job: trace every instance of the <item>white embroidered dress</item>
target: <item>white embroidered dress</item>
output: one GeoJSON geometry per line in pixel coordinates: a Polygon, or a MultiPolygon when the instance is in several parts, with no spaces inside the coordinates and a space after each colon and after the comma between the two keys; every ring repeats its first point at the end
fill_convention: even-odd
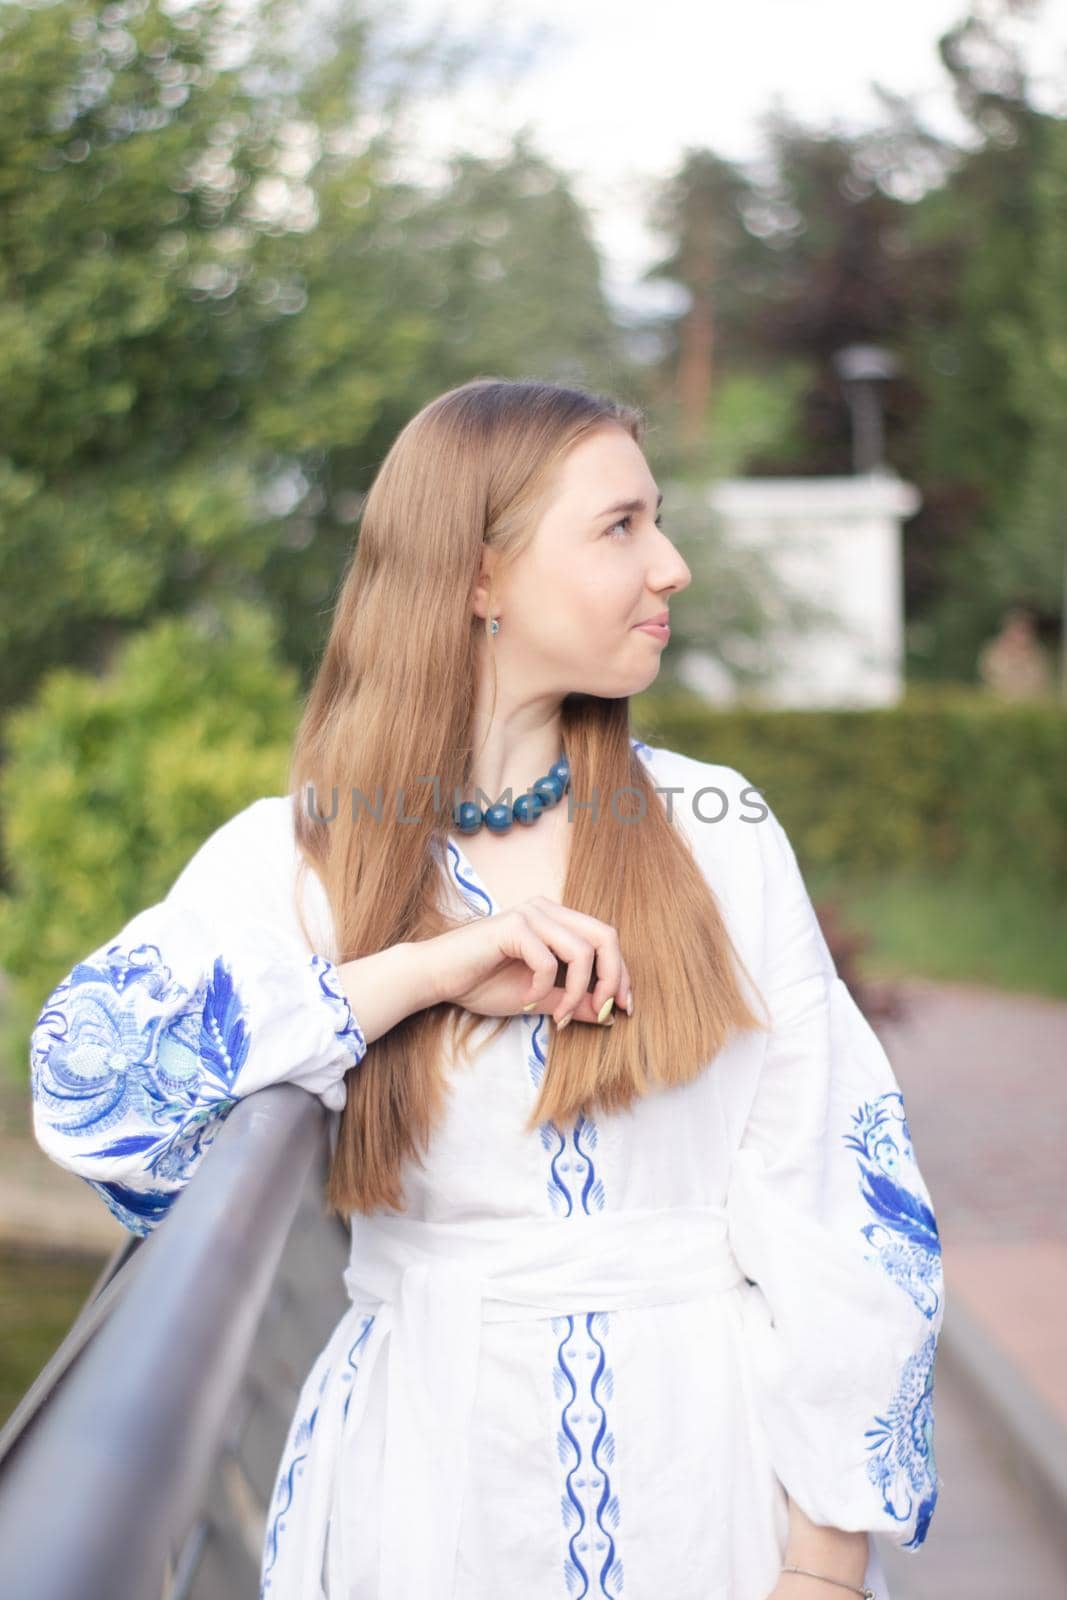
{"type": "MultiPolygon", "coordinates": [[[[446,1062],[450,1101],[421,1167],[405,1168],[406,1212],[353,1217],[348,1309],[306,1377],[278,1468],[262,1556],[260,1600],[586,1600],[766,1600],[785,1556],[788,1492],[815,1523],[876,1533],[912,1552],[924,1542],[940,1486],[933,1450],[933,1371],[944,1306],[939,1236],[894,1073],[881,1044],[836,972],[786,834],[738,771],[633,741],[694,851],[774,1021],[773,1033],[736,1037],[694,1083],[648,1095],[627,1112],[522,1132],[544,1068],[550,1020],[521,1015],[465,1069],[446,1062]]],[[[318,878],[310,877],[310,950],[295,919],[292,800],[260,799],[206,840],[160,904],[141,912],[60,984],[43,1009],[30,1046],[36,1134],[49,1156],[86,1178],[128,1228],[143,1235],[167,1214],[235,1100],[272,1081],[297,1081],[338,1112],[366,1044],[337,979],[330,912],[318,878]]],[[[452,835],[442,860],[442,890],[477,915],[498,909],[452,835]]],[[[870,1541],[866,1583],[888,1596],[877,1550],[870,1541]]]]}

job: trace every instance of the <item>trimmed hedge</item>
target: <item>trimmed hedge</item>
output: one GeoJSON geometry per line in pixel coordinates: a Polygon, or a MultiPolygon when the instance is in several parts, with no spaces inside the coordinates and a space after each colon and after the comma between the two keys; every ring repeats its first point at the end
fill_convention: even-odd
{"type": "Polygon", "coordinates": [[[647,694],[634,701],[634,722],[645,739],[739,769],[764,794],[790,835],[803,869],[826,866],[889,871],[898,866],[1011,878],[1044,889],[1067,889],[1067,707],[1051,698],[1022,703],[1001,702],[980,690],[921,686],[893,708],[805,711],[744,708],[712,709],[690,694],[647,694]]]}

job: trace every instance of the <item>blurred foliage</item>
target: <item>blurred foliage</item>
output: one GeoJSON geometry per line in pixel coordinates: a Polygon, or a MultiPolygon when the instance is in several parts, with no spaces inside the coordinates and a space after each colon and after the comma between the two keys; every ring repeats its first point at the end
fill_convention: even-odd
{"type": "Polygon", "coordinates": [[[282,158],[280,118],[270,100],[257,101],[236,75],[211,66],[221,27],[217,8],[197,5],[177,15],[156,4],[102,7],[67,0],[57,5],[0,7],[0,175],[4,221],[0,237],[0,401],[6,421],[0,476],[0,618],[6,643],[0,688],[5,704],[20,699],[53,662],[98,659],[122,632],[212,584],[254,575],[265,553],[270,525],[251,504],[257,450],[247,427],[252,398],[270,371],[270,328],[292,308],[285,285],[255,269],[256,230],[240,224],[242,201],[282,158]]]}
{"type": "Polygon", "coordinates": [[[458,372],[524,375],[529,367],[560,382],[612,383],[625,376],[622,334],[612,318],[601,284],[601,266],[587,214],[580,208],[563,176],[533,151],[525,134],[519,134],[507,155],[495,161],[460,155],[449,161],[447,180],[413,213],[407,233],[409,250],[424,272],[419,301],[437,307],[434,340],[424,359],[420,375],[429,396],[454,383],[458,372]]]}
{"type": "Polygon", "coordinates": [[[648,219],[663,241],[647,279],[677,293],[678,311],[627,315],[609,305],[591,223],[564,176],[520,133],[499,158],[451,157],[434,183],[402,179],[407,107],[472,65],[454,18],[414,45],[399,46],[369,2],[261,0],[242,11],[208,0],[173,9],[156,0],[0,2],[0,401],[7,424],[0,459],[0,706],[18,704],[54,664],[104,666],[124,637],[211,594],[247,597],[273,615],[283,656],[308,683],[354,540],[364,493],[399,428],[431,396],[476,374],[535,375],[612,391],[650,411],[649,453],[660,476],[691,485],[727,475],[848,473],[851,423],[833,357],[847,343],[883,344],[902,364],[885,390],[887,458],[922,490],[923,506],[904,532],[910,674],[973,679],[978,651],[1012,601],[1031,603],[1048,642],[1062,610],[1064,368],[1064,122],[1035,108],[1016,39],[1031,0],[991,1],[944,33],[939,53],[974,139],[964,148],[930,131],[910,101],[879,88],[879,124],[857,133],[812,131],[775,105],[764,118],[767,158],[747,167],[697,147],[649,194],[648,219]]]}
{"type": "Polygon", "coordinates": [[[1062,632],[1065,534],[1062,517],[1067,368],[1062,352],[1067,280],[1064,239],[1064,119],[1036,107],[1019,37],[1042,20],[1035,0],[992,0],[969,10],[939,39],[939,56],[968,129],[965,143],[955,144],[929,128],[913,101],[874,85],[881,111],[873,126],[857,132],[815,131],[776,106],[763,118],[767,158],[743,165],[690,149],[662,189],[652,213],[667,246],[647,277],[678,288],[680,305],[657,319],[656,391],[671,422],[671,445],[688,476],[708,471],[708,437],[731,426],[730,409],[716,413],[733,378],[757,375],[773,388],[784,371],[803,372],[802,391],[754,447],[726,451],[728,470],[758,476],[851,472],[851,420],[833,357],[851,343],[880,345],[898,359],[898,375],[882,385],[887,460],[922,491],[923,505],[904,530],[908,676],[975,681],[978,654],[1013,603],[1030,605],[1047,646],[1062,632]]]}
{"type": "Polygon", "coordinates": [[[709,470],[714,478],[746,475],[751,463],[778,453],[783,457],[800,455],[803,432],[803,400],[812,383],[812,367],[801,359],[784,359],[772,376],[745,369],[724,374],[713,397],[706,451],[709,470]]]}
{"type": "Polygon", "coordinates": [[[160,619],[123,647],[105,678],[60,667],[46,674],[33,698],[8,719],[6,761],[0,781],[5,846],[12,865],[10,891],[0,897],[0,967],[11,975],[8,1058],[24,1062],[27,1034],[47,994],[77,959],[94,949],[141,909],[160,900],[196,848],[222,823],[257,797],[286,792],[289,754],[299,710],[297,674],[280,660],[275,635],[262,610],[239,600],[179,618],[160,619]]]}
{"type": "Polygon", "coordinates": [[[1027,425],[1022,474],[1011,479],[1012,500],[1004,517],[1003,536],[987,551],[991,580],[1001,593],[1009,593],[1037,607],[1063,586],[1067,548],[1067,238],[1067,120],[1043,119],[1040,132],[1042,155],[1031,177],[1031,209],[1034,222],[1033,269],[1020,285],[1017,306],[1004,310],[995,330],[1006,353],[1015,408],[1027,425]]]}
{"type": "MultiPolygon", "coordinates": [[[[916,398],[915,423],[900,465],[923,489],[925,504],[907,532],[912,578],[908,612],[929,622],[925,648],[912,649],[909,665],[914,675],[974,678],[979,647],[997,630],[1010,603],[1028,601],[1049,624],[1062,616],[1063,535],[1045,530],[1043,551],[1026,534],[1020,518],[1020,496],[1041,423],[1026,387],[1027,346],[1043,337],[1030,284],[1039,273],[1038,257],[1046,247],[1035,203],[1049,149],[1046,134],[1060,124],[1029,105],[1023,69],[989,26],[973,18],[942,40],[942,54],[956,86],[958,103],[975,124],[976,148],[957,158],[948,181],[928,192],[912,209],[912,232],[926,256],[921,285],[903,331],[910,386],[916,398]]],[[[1067,369],[1059,380],[1067,393],[1067,369]]]]}
{"type": "MultiPolygon", "coordinates": [[[[634,700],[634,723],[646,740],[739,769],[766,797],[789,834],[803,866],[815,869],[842,867],[860,874],[869,870],[965,870],[988,879],[1009,879],[1034,891],[1067,893],[1067,720],[1056,700],[1005,703],[968,687],[920,686],[910,690],[897,707],[818,711],[710,709],[694,694],[651,690],[634,700]]],[[[716,800],[709,798],[708,815],[714,817],[716,800]]]]}
{"type": "Polygon", "coordinates": [[[674,392],[657,401],[647,446],[659,474],[696,488],[719,478],[748,476],[755,463],[772,458],[783,459],[801,454],[804,440],[804,403],[812,382],[812,367],[800,359],[786,360],[772,373],[763,373],[753,367],[721,370],[705,413],[700,417],[694,437],[687,442],[681,426],[682,402],[674,392]]]}
{"type": "Polygon", "coordinates": [[[283,652],[307,680],[323,638],[366,488],[398,429],[431,396],[484,370],[628,385],[618,335],[603,297],[589,226],[562,177],[520,143],[503,161],[458,160],[439,191],[397,179],[395,123],[424,76],[455,71],[446,44],[429,49],[379,45],[365,8],[346,4],[318,12],[314,31],[302,6],[261,0],[239,25],[230,10],[203,0],[174,11],[154,0],[24,6],[0,0],[0,407],[6,419],[0,466],[0,705],[20,702],[50,665],[105,664],[118,641],[160,615],[179,612],[207,593],[255,598],[277,618],[283,652]]]}

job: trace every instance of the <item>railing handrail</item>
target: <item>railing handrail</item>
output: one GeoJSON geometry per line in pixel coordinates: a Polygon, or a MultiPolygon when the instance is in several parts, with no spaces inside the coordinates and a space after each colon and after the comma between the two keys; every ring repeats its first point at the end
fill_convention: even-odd
{"type": "Polygon", "coordinates": [[[138,1246],[117,1278],[104,1284],[114,1303],[49,1395],[10,1442],[0,1465],[0,1595],[5,1600],[147,1600],[164,1592],[196,1515],[305,1186],[317,1156],[328,1152],[327,1110],[317,1098],[293,1084],[278,1084],[241,1099],[227,1118],[190,1183],[161,1223],[138,1246]]]}

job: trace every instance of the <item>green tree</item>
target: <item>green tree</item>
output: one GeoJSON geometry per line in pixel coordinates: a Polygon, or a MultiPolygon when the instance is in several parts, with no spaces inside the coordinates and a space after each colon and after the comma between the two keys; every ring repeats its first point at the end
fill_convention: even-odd
{"type": "Polygon", "coordinates": [[[287,328],[284,381],[259,406],[252,423],[285,458],[300,460],[299,499],[289,516],[286,537],[268,556],[263,580],[282,617],[282,644],[288,658],[307,665],[322,641],[322,596],[332,591],[347,558],[362,497],[394,436],[411,414],[437,394],[478,375],[529,376],[608,389],[639,398],[639,383],[605,294],[600,260],[585,216],[565,178],[531,149],[522,133],[502,158],[455,157],[437,187],[425,190],[395,180],[377,192],[379,246],[367,257],[365,237],[353,236],[346,219],[352,192],[321,197],[319,226],[300,249],[314,264],[305,270],[306,306],[287,328]],[[355,299],[360,309],[353,343],[346,323],[346,308],[355,299]]]}
{"type": "Polygon", "coordinates": [[[309,673],[353,538],[364,491],[399,426],[435,392],[483,371],[544,374],[628,387],[628,365],[600,284],[600,266],[585,217],[562,177],[523,145],[502,161],[457,160],[442,187],[421,187],[396,177],[404,97],[453,79],[468,65],[448,39],[434,35],[403,48],[380,40],[368,7],[334,0],[312,20],[291,0],[262,0],[245,16],[207,0],[172,11],[158,0],[122,0],[103,8],[81,0],[26,6],[0,0],[0,405],[6,420],[0,451],[0,706],[19,702],[52,663],[105,665],[117,643],[156,616],[179,612],[207,593],[254,596],[276,613],[284,656],[309,673]]]}
{"type": "Polygon", "coordinates": [[[528,132],[522,129],[505,156],[495,159],[459,155],[449,161],[446,180],[410,220],[413,253],[427,265],[429,280],[423,291],[439,308],[435,340],[428,352],[424,376],[432,390],[463,375],[495,369],[512,376],[532,369],[550,381],[586,383],[594,387],[617,382],[626,365],[620,329],[614,321],[602,280],[602,266],[588,220],[566,179],[531,148],[528,132]]]}
{"type": "MultiPolygon", "coordinates": [[[[293,120],[295,90],[262,93],[255,76],[256,56],[234,66],[233,25],[220,6],[203,2],[173,13],[155,0],[133,0],[103,8],[78,0],[46,6],[0,5],[0,407],[6,422],[0,454],[0,625],[7,645],[0,663],[0,704],[19,700],[51,661],[101,661],[121,634],[220,585],[241,589],[285,535],[285,518],[276,512],[276,480],[292,472],[294,444],[317,444],[319,433],[309,420],[302,438],[277,421],[275,396],[295,377],[287,360],[288,323],[304,302],[298,255],[308,199],[293,175],[302,127],[293,120]]],[[[349,372],[374,365],[378,384],[334,383],[335,416],[351,437],[360,437],[391,364],[410,360],[411,329],[384,340],[380,304],[353,293],[333,329],[349,372]]],[[[346,185],[360,200],[346,216],[350,245],[371,232],[381,154],[371,148],[346,161],[346,185]]],[[[341,69],[336,58],[300,85],[304,93],[341,69]]],[[[348,39],[342,58],[358,79],[357,44],[348,39]]],[[[266,34],[284,8],[267,4],[260,19],[266,34]]],[[[309,382],[309,415],[324,404],[309,382]]]]}
{"type": "Polygon", "coordinates": [[[939,54],[975,137],[966,148],[932,133],[910,101],[881,89],[878,123],[857,133],[817,132],[775,108],[764,118],[768,158],[744,170],[707,152],[689,152],[652,214],[667,239],[667,253],[652,271],[683,289],[687,309],[663,320],[665,414],[677,419],[686,387],[706,421],[677,463],[686,476],[741,470],[758,475],[844,473],[851,471],[850,419],[832,357],[847,343],[881,344],[899,359],[900,375],[883,388],[887,460],[920,488],[924,503],[904,531],[904,578],[909,627],[909,671],[918,676],[971,677],[978,649],[1012,599],[1029,600],[1049,623],[1058,615],[1062,535],[1055,532],[1061,428],[1055,361],[1063,296],[1062,200],[1056,217],[1059,178],[1040,176],[1053,161],[1058,120],[1035,108],[1020,45],[1021,30],[1041,20],[1033,0],[982,0],[939,41],[939,54]],[[761,430],[744,428],[762,381],[777,401],[760,407],[761,430]]]}
{"type": "Polygon", "coordinates": [[[1004,313],[995,330],[1008,359],[1014,405],[1028,425],[1021,475],[1017,481],[1014,514],[1009,510],[1000,538],[990,542],[987,555],[991,582],[1002,597],[1025,601],[1047,614],[1062,607],[1067,526],[1067,232],[1067,120],[1046,118],[1042,126],[1042,156],[1032,180],[1034,229],[1032,272],[1021,285],[1017,313],[1004,313]]]}
{"type": "MultiPolygon", "coordinates": [[[[917,611],[926,644],[911,655],[910,670],[919,675],[972,679],[980,646],[998,627],[1006,604],[1034,594],[1019,513],[1020,490],[1032,449],[1035,415],[1016,370],[1020,348],[1035,339],[1034,302],[1026,287],[1036,275],[1040,233],[1036,180],[1051,119],[1035,106],[1016,31],[1039,8],[1013,1],[977,6],[939,41],[940,56],[951,77],[958,106],[971,124],[976,141],[970,149],[957,151],[948,177],[912,207],[911,230],[927,261],[937,263],[915,298],[909,330],[908,361],[923,396],[905,468],[923,489],[926,504],[908,528],[912,572],[920,576],[917,611]]],[[[1043,605],[1053,616],[1058,608],[1045,586],[1043,605]]]]}

